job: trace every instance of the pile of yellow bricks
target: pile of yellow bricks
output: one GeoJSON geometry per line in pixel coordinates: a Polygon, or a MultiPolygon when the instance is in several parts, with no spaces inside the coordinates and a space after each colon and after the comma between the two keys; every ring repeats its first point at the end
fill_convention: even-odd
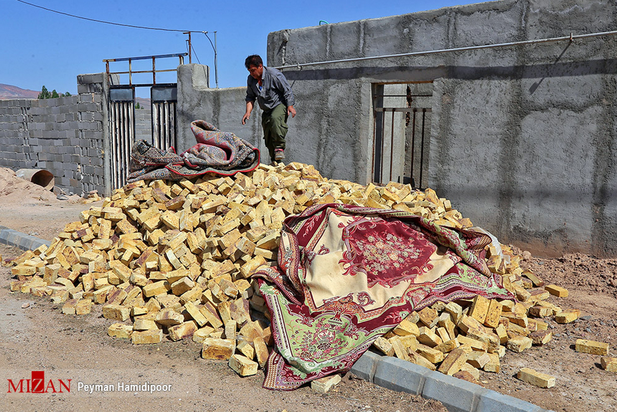
{"type": "MultiPolygon", "coordinates": [[[[347,181],[325,179],[311,166],[298,163],[275,166],[260,165],[254,172],[227,177],[207,175],[196,180],[135,182],[118,189],[98,207],[82,212],[79,221],[68,224],[49,246],[26,252],[13,262],[11,290],[49,298],[67,314],[83,315],[91,312],[92,304],[101,304],[103,317],[116,321],[107,329],[110,336],[129,339],[135,344],[155,344],[167,337],[172,340],[190,339],[203,345],[201,353],[204,359],[227,359],[230,367],[243,376],[254,374],[265,364],[273,343],[265,303],[251,277],[262,265],[275,265],[282,222],[288,216],[300,213],[313,204],[340,203],[405,211],[426,217],[441,225],[457,228],[471,227],[472,223],[431,189],[420,191],[392,182],[384,186],[361,185],[347,181]]],[[[505,287],[516,295],[517,301],[488,300],[480,296],[467,300],[436,304],[411,314],[398,326],[373,344],[380,352],[472,381],[478,381],[479,371],[500,372],[500,361],[507,349],[520,352],[534,345],[545,345],[552,337],[543,318],[552,317],[558,322],[573,322],[580,314],[575,310],[564,310],[546,300],[551,295],[566,297],[567,290],[553,285],[545,286],[542,280],[519,267],[520,257],[505,245],[488,247],[490,270],[503,276],[505,287]]],[[[520,371],[520,378],[539,386],[552,387],[555,378],[530,370],[520,371]]],[[[616,367],[613,358],[604,358],[608,369],[616,367]]]]}

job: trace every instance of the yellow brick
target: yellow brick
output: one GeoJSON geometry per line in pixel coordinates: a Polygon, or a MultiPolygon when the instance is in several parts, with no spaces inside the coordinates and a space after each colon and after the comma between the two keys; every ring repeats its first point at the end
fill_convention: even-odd
{"type": "Polygon", "coordinates": [[[547,374],[541,373],[529,368],[522,368],[517,374],[517,378],[538,387],[545,388],[550,388],[555,386],[555,377],[547,374]]]}
{"type": "Polygon", "coordinates": [[[438,316],[437,311],[431,308],[427,307],[419,311],[418,314],[421,322],[425,325],[430,328],[434,326],[437,322],[438,320],[438,316]]]}
{"type": "Polygon", "coordinates": [[[497,300],[493,299],[490,302],[486,317],[483,323],[487,326],[492,328],[496,328],[498,326],[500,317],[502,313],[502,305],[497,300]]]}
{"type": "Polygon", "coordinates": [[[552,332],[550,332],[546,330],[539,330],[541,331],[536,331],[531,333],[528,338],[531,338],[534,345],[541,346],[549,342],[552,338],[552,332]]]}
{"type": "Polygon", "coordinates": [[[574,309],[568,309],[570,310],[565,310],[555,315],[555,321],[558,323],[570,323],[577,319],[580,315],[580,310],[574,309]]]}
{"type": "Polygon", "coordinates": [[[402,344],[401,338],[396,335],[388,339],[388,341],[391,345],[393,349],[395,356],[400,359],[407,360],[409,361],[410,359],[407,349],[403,343],[402,344]]]}
{"type": "Polygon", "coordinates": [[[341,381],[341,374],[334,374],[336,375],[331,375],[311,381],[311,389],[316,392],[323,394],[329,392],[330,389],[336,385],[341,381]]]}
{"type": "Polygon", "coordinates": [[[568,297],[569,293],[567,289],[554,285],[548,285],[544,287],[550,294],[559,297],[568,297]]]}
{"type": "Polygon", "coordinates": [[[373,346],[387,356],[394,356],[394,349],[392,345],[387,339],[383,337],[379,337],[378,339],[373,342],[373,346]]]}
{"type": "Polygon", "coordinates": [[[475,368],[483,369],[486,364],[490,362],[491,358],[489,354],[483,352],[477,351],[473,351],[467,355],[467,363],[468,363],[475,368]]]}
{"type": "Polygon", "coordinates": [[[258,369],[258,363],[240,354],[234,354],[229,359],[229,365],[231,369],[235,371],[238,375],[243,376],[251,376],[256,374],[258,369]]]}
{"type": "Polygon", "coordinates": [[[609,372],[617,372],[617,358],[609,357],[605,356],[601,358],[601,368],[609,372]]]}
{"type": "Polygon", "coordinates": [[[107,304],[102,307],[102,312],[103,316],[107,319],[122,321],[122,322],[130,318],[130,308],[116,304],[107,304]]]}
{"type": "Polygon", "coordinates": [[[575,350],[578,352],[587,353],[597,355],[608,355],[609,349],[609,344],[607,343],[589,340],[581,339],[577,339],[575,345],[575,350]]]}
{"type": "Polygon", "coordinates": [[[134,331],[131,335],[131,339],[133,344],[151,344],[160,343],[163,338],[163,332],[160,328],[156,330],[138,331],[134,331]]]}
{"type": "Polygon", "coordinates": [[[414,323],[407,319],[403,319],[392,331],[395,335],[403,336],[412,335],[418,337],[420,333],[418,326],[414,323]]]}
{"type": "Polygon", "coordinates": [[[226,360],[230,358],[233,354],[235,346],[235,341],[224,339],[211,338],[207,338],[203,341],[202,354],[202,358],[207,359],[216,359],[220,360],[224,359],[226,360]]]}
{"type": "Polygon", "coordinates": [[[156,323],[153,319],[137,318],[134,323],[133,326],[133,330],[135,331],[139,331],[154,330],[159,329],[156,323]]]}
{"type": "Polygon", "coordinates": [[[484,323],[490,306],[490,301],[486,298],[480,295],[474,297],[471,308],[470,306],[469,315],[470,316],[475,319],[482,324],[484,323]]]}
{"type": "Polygon", "coordinates": [[[439,363],[444,360],[444,353],[436,349],[429,347],[425,345],[418,345],[416,349],[415,349],[417,353],[423,356],[432,363],[435,364],[439,363]]]}
{"type": "Polygon", "coordinates": [[[507,344],[507,348],[515,352],[521,352],[527,349],[531,348],[533,342],[531,338],[523,336],[515,336],[508,340],[507,344]]]}
{"type": "Polygon", "coordinates": [[[448,375],[453,375],[460,370],[462,366],[466,363],[467,359],[467,354],[461,349],[455,349],[449,353],[438,368],[438,371],[448,375]]]}
{"type": "Polygon", "coordinates": [[[107,332],[110,337],[122,338],[126,339],[130,338],[133,332],[131,325],[128,325],[120,323],[115,323],[110,325],[107,332]]]}
{"type": "Polygon", "coordinates": [[[169,330],[169,336],[172,341],[176,341],[188,338],[192,338],[193,334],[197,331],[197,324],[193,321],[187,321],[175,326],[169,327],[168,332],[169,330]]]}
{"type": "Polygon", "coordinates": [[[441,338],[432,330],[427,327],[422,327],[418,329],[420,333],[417,338],[419,342],[426,345],[430,347],[434,347],[442,343],[441,338]]]}
{"type": "Polygon", "coordinates": [[[162,280],[157,282],[151,283],[143,287],[143,293],[145,297],[150,297],[166,293],[170,289],[170,285],[166,280],[162,280]]]}
{"type": "Polygon", "coordinates": [[[500,371],[500,364],[499,355],[496,353],[489,353],[490,361],[486,363],[483,369],[484,371],[494,373],[499,373],[500,371]]]}

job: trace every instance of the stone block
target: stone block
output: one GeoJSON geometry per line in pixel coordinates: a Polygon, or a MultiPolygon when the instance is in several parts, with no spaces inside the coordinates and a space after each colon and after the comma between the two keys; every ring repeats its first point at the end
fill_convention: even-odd
{"type": "Polygon", "coordinates": [[[411,393],[417,395],[422,393],[426,378],[431,372],[429,369],[394,357],[382,357],[377,364],[373,380],[375,384],[395,391],[411,393]]]}

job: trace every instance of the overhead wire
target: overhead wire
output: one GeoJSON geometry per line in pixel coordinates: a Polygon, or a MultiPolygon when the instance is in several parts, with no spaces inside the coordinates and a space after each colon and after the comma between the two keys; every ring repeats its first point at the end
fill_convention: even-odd
{"type": "Polygon", "coordinates": [[[21,0],[17,0],[17,1],[30,6],[70,17],[94,22],[125,27],[140,29],[152,30],[174,32],[181,32],[185,33],[189,31],[192,32],[204,32],[201,30],[185,30],[164,28],[135,25],[113,22],[80,16],[48,8],[21,0]]]}

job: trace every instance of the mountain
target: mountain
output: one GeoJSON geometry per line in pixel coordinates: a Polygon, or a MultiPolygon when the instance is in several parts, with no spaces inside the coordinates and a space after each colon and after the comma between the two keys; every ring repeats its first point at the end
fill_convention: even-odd
{"type": "Polygon", "coordinates": [[[0,84],[0,100],[17,99],[37,99],[39,91],[24,89],[12,85],[0,84]]]}
{"type": "MultiPolygon", "coordinates": [[[[19,88],[20,87],[4,84],[0,84],[0,100],[21,99],[37,99],[40,92],[32,90],[19,88]]],[[[135,103],[140,103],[141,107],[146,108],[150,108],[151,100],[148,98],[135,97],[135,103]]]]}

